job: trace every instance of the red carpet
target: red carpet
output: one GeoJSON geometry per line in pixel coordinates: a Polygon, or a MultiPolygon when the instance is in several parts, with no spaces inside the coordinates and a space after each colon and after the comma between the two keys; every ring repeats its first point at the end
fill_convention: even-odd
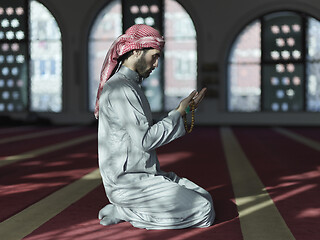
{"type": "Polygon", "coordinates": [[[82,144],[49,154],[45,154],[35,158],[8,165],[0,168],[0,180],[1,184],[0,195],[0,199],[1,210],[0,221],[5,219],[22,210],[28,206],[76,180],[89,172],[93,171],[97,166],[97,154],[95,154],[97,147],[96,141],[91,141],[88,143],[82,144]]]}
{"type": "MultiPolygon", "coordinates": [[[[269,129],[263,128],[235,128],[233,129],[240,142],[242,147],[268,191],[285,221],[296,239],[305,240],[312,240],[319,239],[320,235],[320,193],[319,189],[320,181],[320,152],[312,149],[300,143],[296,142],[269,129]]],[[[311,135],[314,137],[320,135],[319,129],[294,129],[294,131],[309,137],[311,135]]]]}
{"type": "Polygon", "coordinates": [[[41,131],[45,129],[51,129],[47,127],[25,126],[21,126],[19,127],[2,128],[1,127],[0,132],[1,139],[8,137],[16,136],[24,134],[32,133],[36,130],[37,131],[41,131]]]}
{"type": "MultiPolygon", "coordinates": [[[[12,155],[16,155],[19,154],[36,149],[54,144],[60,143],[68,140],[73,139],[93,133],[92,129],[90,128],[84,128],[80,130],[82,131],[67,131],[59,134],[55,134],[51,136],[46,136],[35,138],[37,139],[24,140],[6,143],[1,144],[0,160],[4,157],[12,155]]],[[[44,132],[45,129],[41,128],[39,129],[33,130],[32,133],[35,133],[44,132]]],[[[1,140],[6,138],[1,135],[1,131],[0,136],[1,140]]],[[[57,128],[58,131],[61,128],[57,128]]]]}
{"type": "Polygon", "coordinates": [[[301,135],[316,141],[320,141],[320,133],[319,129],[310,127],[309,128],[305,127],[304,128],[300,127],[301,128],[295,128],[289,127],[285,129],[287,129],[293,132],[301,135]]]}
{"type": "Polygon", "coordinates": [[[150,231],[134,228],[128,223],[123,223],[112,226],[104,227],[100,225],[97,219],[97,214],[100,208],[104,206],[107,202],[104,191],[102,186],[93,191],[39,228],[31,234],[26,239],[130,239],[211,239],[214,235],[214,239],[242,239],[239,222],[235,204],[232,202],[233,196],[230,180],[228,176],[221,145],[218,133],[218,129],[199,129],[192,134],[159,149],[158,154],[160,162],[164,170],[176,172],[178,175],[189,178],[198,184],[209,190],[214,199],[215,206],[217,213],[217,221],[215,225],[209,228],[205,229],[166,230],[156,231],[150,231]],[[208,150],[207,143],[215,148],[213,157],[208,150]],[[203,143],[195,146],[194,138],[203,143]]]}
{"type": "MultiPolygon", "coordinates": [[[[219,131],[217,127],[205,128],[197,127],[192,134],[186,136],[158,149],[159,160],[163,170],[176,172],[179,176],[188,178],[209,191],[213,198],[217,216],[214,226],[204,229],[162,230],[149,231],[132,227],[128,222],[106,227],[100,225],[97,216],[99,210],[108,202],[102,184],[48,221],[24,238],[30,240],[75,240],[105,239],[116,240],[120,239],[147,240],[159,239],[176,240],[206,239],[229,240],[238,240],[243,239],[232,187],[219,131]]],[[[319,202],[320,166],[319,162],[320,152],[303,145],[268,128],[232,128],[243,150],[271,196],[285,221],[296,239],[311,240],[318,239],[320,235],[320,206],[319,202]]],[[[0,167],[0,202],[1,208],[0,221],[7,219],[47,196],[77,180],[97,168],[97,140],[93,139],[88,141],[0,167]]],[[[0,144],[0,158],[23,153],[89,135],[97,132],[95,128],[82,127],[73,131],[0,144]]],[[[17,129],[0,129],[0,139],[8,139],[14,136],[21,136],[37,132],[42,132],[62,128],[48,127],[21,127],[17,129]]],[[[315,133],[307,128],[288,128],[290,130],[320,142],[320,129],[315,133]]]]}

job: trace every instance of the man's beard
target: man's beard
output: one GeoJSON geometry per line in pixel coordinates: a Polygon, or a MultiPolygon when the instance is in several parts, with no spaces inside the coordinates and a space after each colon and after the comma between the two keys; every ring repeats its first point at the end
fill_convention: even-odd
{"type": "Polygon", "coordinates": [[[141,56],[140,60],[139,58],[136,64],[136,70],[141,77],[145,78],[149,77],[150,73],[151,73],[152,69],[148,68],[147,65],[146,61],[144,56],[141,56]]]}

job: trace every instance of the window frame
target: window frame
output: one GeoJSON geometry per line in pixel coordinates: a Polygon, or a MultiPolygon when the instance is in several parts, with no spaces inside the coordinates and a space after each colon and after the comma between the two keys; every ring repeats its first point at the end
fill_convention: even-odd
{"type": "MultiPolygon", "coordinates": [[[[320,22],[319,18],[317,18],[311,14],[305,12],[293,10],[285,10],[276,10],[265,13],[247,22],[237,33],[233,39],[230,45],[229,49],[227,53],[227,57],[226,74],[225,73],[226,79],[226,103],[225,108],[228,113],[264,113],[268,112],[275,113],[283,113],[285,112],[290,113],[295,112],[293,113],[317,112],[315,111],[311,111],[307,109],[308,100],[307,102],[308,75],[307,70],[309,61],[307,56],[308,52],[307,40],[308,36],[307,32],[309,27],[308,24],[309,18],[312,18],[320,22]],[[263,20],[266,16],[277,13],[283,13],[285,12],[294,13],[299,15],[302,20],[301,28],[302,26],[302,46],[301,59],[297,60],[290,60],[290,62],[295,63],[299,63],[303,64],[303,84],[302,88],[303,94],[303,108],[298,111],[269,111],[264,108],[264,95],[266,94],[265,87],[263,83],[263,66],[268,64],[275,63],[275,61],[266,61],[263,59],[264,53],[263,43],[264,39],[264,22],[263,20]],[[261,53],[259,65],[260,65],[260,87],[261,91],[260,98],[260,110],[253,111],[230,110],[231,82],[230,69],[233,64],[237,64],[230,60],[231,55],[233,51],[234,46],[238,39],[240,35],[244,31],[246,27],[258,20],[261,24],[260,29],[261,29],[260,38],[260,51],[261,53]]],[[[288,63],[284,60],[278,60],[277,63],[288,63]]]]}

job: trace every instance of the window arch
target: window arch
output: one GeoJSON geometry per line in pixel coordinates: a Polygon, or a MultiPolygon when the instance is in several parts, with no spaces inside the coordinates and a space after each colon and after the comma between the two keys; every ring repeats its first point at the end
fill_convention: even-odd
{"type": "Polygon", "coordinates": [[[320,38],[320,22],[314,18],[305,14],[291,11],[281,11],[268,14],[248,24],[237,37],[232,46],[228,60],[228,111],[241,111],[245,112],[262,111],[281,112],[314,111],[320,111],[320,92],[315,90],[320,87],[320,46],[319,42],[320,38]]]}
{"type": "Polygon", "coordinates": [[[40,3],[34,0],[30,1],[29,37],[30,51],[30,110],[40,112],[60,112],[62,109],[62,45],[60,29],[54,17],[46,7],[40,3]]]}
{"type": "Polygon", "coordinates": [[[0,112],[12,112],[35,111],[39,112],[43,111],[58,112],[62,110],[62,81],[61,60],[62,56],[61,43],[61,36],[59,28],[54,18],[47,8],[40,3],[34,0],[27,1],[13,0],[0,4],[0,22],[1,26],[0,35],[0,65],[1,69],[0,76],[0,112]]]}
{"type": "MultiPolygon", "coordinates": [[[[164,0],[164,15],[163,22],[164,34],[166,41],[164,52],[164,62],[161,63],[165,70],[163,75],[156,71],[151,74],[149,78],[144,81],[143,88],[150,103],[151,109],[156,112],[167,111],[177,106],[182,97],[190,93],[190,91],[196,88],[197,70],[197,48],[196,33],[194,25],[189,15],[179,3],[173,0],[164,0]]],[[[88,41],[89,63],[89,110],[94,111],[95,99],[99,81],[99,77],[102,64],[107,51],[114,40],[123,32],[122,27],[122,23],[126,15],[123,15],[121,0],[114,0],[109,4],[99,13],[92,26],[88,41]]],[[[136,12],[148,12],[146,11],[155,12],[159,11],[150,1],[150,6],[143,5],[141,6],[132,6],[129,11],[136,12]]],[[[136,17],[133,22],[147,24],[153,26],[154,22],[153,18],[147,17],[144,19],[141,17],[136,17]]]]}
{"type": "Polygon", "coordinates": [[[89,37],[88,45],[89,67],[89,76],[88,78],[89,82],[88,87],[89,85],[89,110],[94,111],[96,95],[100,79],[100,73],[103,62],[107,52],[113,42],[118,36],[122,34],[122,9],[120,0],[114,0],[105,7],[99,14],[96,18],[94,23],[93,23],[89,37]]]}

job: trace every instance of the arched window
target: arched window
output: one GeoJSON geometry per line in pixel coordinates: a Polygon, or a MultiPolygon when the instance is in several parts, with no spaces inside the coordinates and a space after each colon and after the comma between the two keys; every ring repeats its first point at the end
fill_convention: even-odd
{"type": "MultiPolygon", "coordinates": [[[[173,0],[164,0],[164,18],[162,24],[166,41],[164,53],[164,64],[160,63],[164,68],[164,74],[159,74],[159,71],[154,71],[149,78],[144,81],[143,86],[144,91],[150,103],[151,109],[156,112],[167,111],[177,106],[181,98],[189,94],[192,90],[196,88],[197,72],[197,48],[196,33],[194,25],[189,15],[180,4],[173,0]]],[[[150,17],[143,18],[138,14],[141,12],[147,15],[148,13],[158,13],[159,9],[154,5],[153,1],[148,2],[150,6],[144,5],[140,6],[134,5],[128,8],[132,15],[129,16],[123,15],[122,6],[122,1],[118,0],[114,0],[103,9],[97,17],[92,27],[89,37],[89,108],[92,112],[94,108],[96,94],[99,81],[99,77],[104,58],[111,44],[117,37],[123,33],[122,25],[124,18],[133,18],[135,13],[138,16],[132,21],[135,23],[143,23],[152,26],[157,21],[150,17]]]]}
{"type": "Polygon", "coordinates": [[[248,24],[238,36],[234,42],[229,55],[228,72],[228,110],[248,112],[259,111],[285,112],[308,111],[320,111],[320,92],[315,90],[320,88],[320,52],[320,22],[313,18],[302,13],[287,11],[282,11],[266,15],[248,24]]]}
{"type": "Polygon", "coordinates": [[[62,81],[61,60],[62,56],[61,43],[61,36],[59,28],[55,20],[46,7],[34,0],[27,1],[11,0],[0,4],[0,70],[0,112],[46,111],[53,112],[59,112],[62,108],[62,81]]]}
{"type": "Polygon", "coordinates": [[[100,12],[91,28],[91,32],[89,36],[88,46],[89,64],[89,95],[89,110],[94,112],[95,101],[98,87],[100,79],[100,73],[103,62],[107,52],[113,42],[118,36],[122,34],[122,9],[120,0],[114,0],[109,4],[100,12]]]}
{"type": "Polygon", "coordinates": [[[165,7],[164,17],[165,23],[165,35],[166,43],[164,57],[165,55],[164,92],[165,110],[171,110],[177,106],[182,97],[187,96],[193,90],[197,88],[197,43],[195,27],[191,18],[182,6],[177,2],[173,0],[165,0],[165,7]]]}
{"type": "Polygon", "coordinates": [[[60,112],[62,109],[62,51],[61,32],[55,19],[45,6],[34,0],[30,1],[29,37],[30,45],[30,85],[30,110],[40,112],[60,112]]]}

